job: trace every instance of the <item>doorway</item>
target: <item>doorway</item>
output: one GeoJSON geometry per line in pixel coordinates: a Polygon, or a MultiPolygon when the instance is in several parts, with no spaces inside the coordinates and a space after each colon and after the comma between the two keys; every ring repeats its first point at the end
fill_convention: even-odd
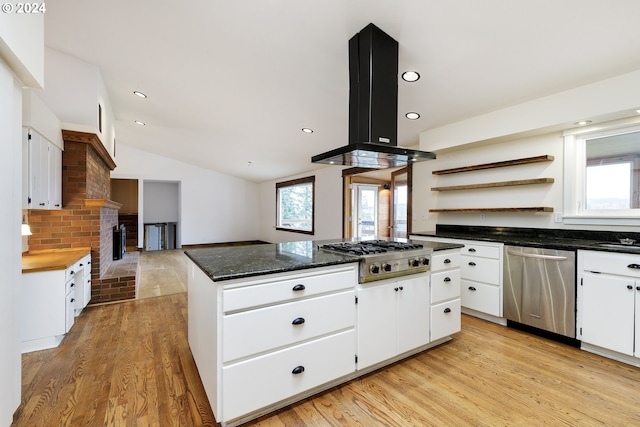
{"type": "Polygon", "coordinates": [[[407,238],[410,232],[411,198],[411,166],[403,168],[377,170],[354,168],[343,170],[343,237],[368,239],[375,238],[407,238]]]}

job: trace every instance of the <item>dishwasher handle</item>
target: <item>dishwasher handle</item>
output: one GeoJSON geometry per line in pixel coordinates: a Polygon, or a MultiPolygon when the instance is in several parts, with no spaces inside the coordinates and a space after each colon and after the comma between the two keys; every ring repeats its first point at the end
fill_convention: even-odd
{"type": "Polygon", "coordinates": [[[564,261],[568,259],[567,257],[563,256],[547,255],[539,254],[535,254],[520,252],[513,251],[509,250],[507,254],[528,258],[541,259],[545,260],[560,261],[564,261]]]}

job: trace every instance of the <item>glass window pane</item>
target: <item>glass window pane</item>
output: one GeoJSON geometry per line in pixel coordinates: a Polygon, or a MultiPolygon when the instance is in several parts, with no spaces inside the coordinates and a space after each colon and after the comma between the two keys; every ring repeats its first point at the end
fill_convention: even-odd
{"type": "Polygon", "coordinates": [[[286,183],[281,183],[277,184],[277,221],[276,228],[313,233],[314,177],[305,179],[298,180],[290,184],[286,183]]]}
{"type": "Polygon", "coordinates": [[[630,197],[631,193],[631,164],[627,162],[592,166],[588,166],[586,172],[586,209],[591,210],[616,209],[631,209],[631,203],[630,197]]]}

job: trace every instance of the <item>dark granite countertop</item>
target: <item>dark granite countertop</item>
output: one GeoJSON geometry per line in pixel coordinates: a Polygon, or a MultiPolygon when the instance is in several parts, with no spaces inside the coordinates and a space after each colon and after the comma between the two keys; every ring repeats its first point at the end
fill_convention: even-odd
{"type": "Polygon", "coordinates": [[[503,243],[507,245],[536,247],[563,250],[588,250],[640,254],[640,233],[579,230],[522,228],[514,227],[493,227],[446,225],[437,225],[435,231],[414,232],[410,234],[417,236],[446,238],[503,243]],[[619,245],[620,239],[632,239],[636,241],[633,245],[619,245]]]}
{"type": "MultiPolygon", "coordinates": [[[[322,241],[302,241],[273,244],[264,244],[211,248],[192,249],[185,251],[186,255],[204,272],[214,281],[223,281],[241,278],[313,268],[359,262],[360,257],[353,255],[335,253],[318,249],[318,245],[333,242],[346,241],[350,239],[335,239],[322,241]]],[[[423,242],[418,242],[436,251],[463,247],[463,245],[447,243],[423,242]]]]}

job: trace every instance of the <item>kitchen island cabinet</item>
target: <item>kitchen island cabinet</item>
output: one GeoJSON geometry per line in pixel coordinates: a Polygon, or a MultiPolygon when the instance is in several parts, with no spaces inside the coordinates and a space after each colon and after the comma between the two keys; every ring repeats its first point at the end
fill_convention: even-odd
{"type": "MultiPolygon", "coordinates": [[[[449,340],[450,336],[430,340],[431,298],[429,272],[360,284],[358,269],[361,260],[358,256],[321,251],[314,242],[294,242],[283,244],[190,250],[186,252],[188,259],[188,337],[191,350],[216,419],[224,426],[237,425],[449,340]],[[389,337],[381,338],[388,330],[389,337]],[[384,294],[392,291],[393,297],[384,294]],[[383,346],[372,344],[381,341],[383,346]]],[[[461,245],[431,244],[433,250],[457,248],[461,245]]],[[[450,303],[448,297],[438,303],[450,303]]],[[[460,317],[459,311],[448,311],[460,317]]]]}

